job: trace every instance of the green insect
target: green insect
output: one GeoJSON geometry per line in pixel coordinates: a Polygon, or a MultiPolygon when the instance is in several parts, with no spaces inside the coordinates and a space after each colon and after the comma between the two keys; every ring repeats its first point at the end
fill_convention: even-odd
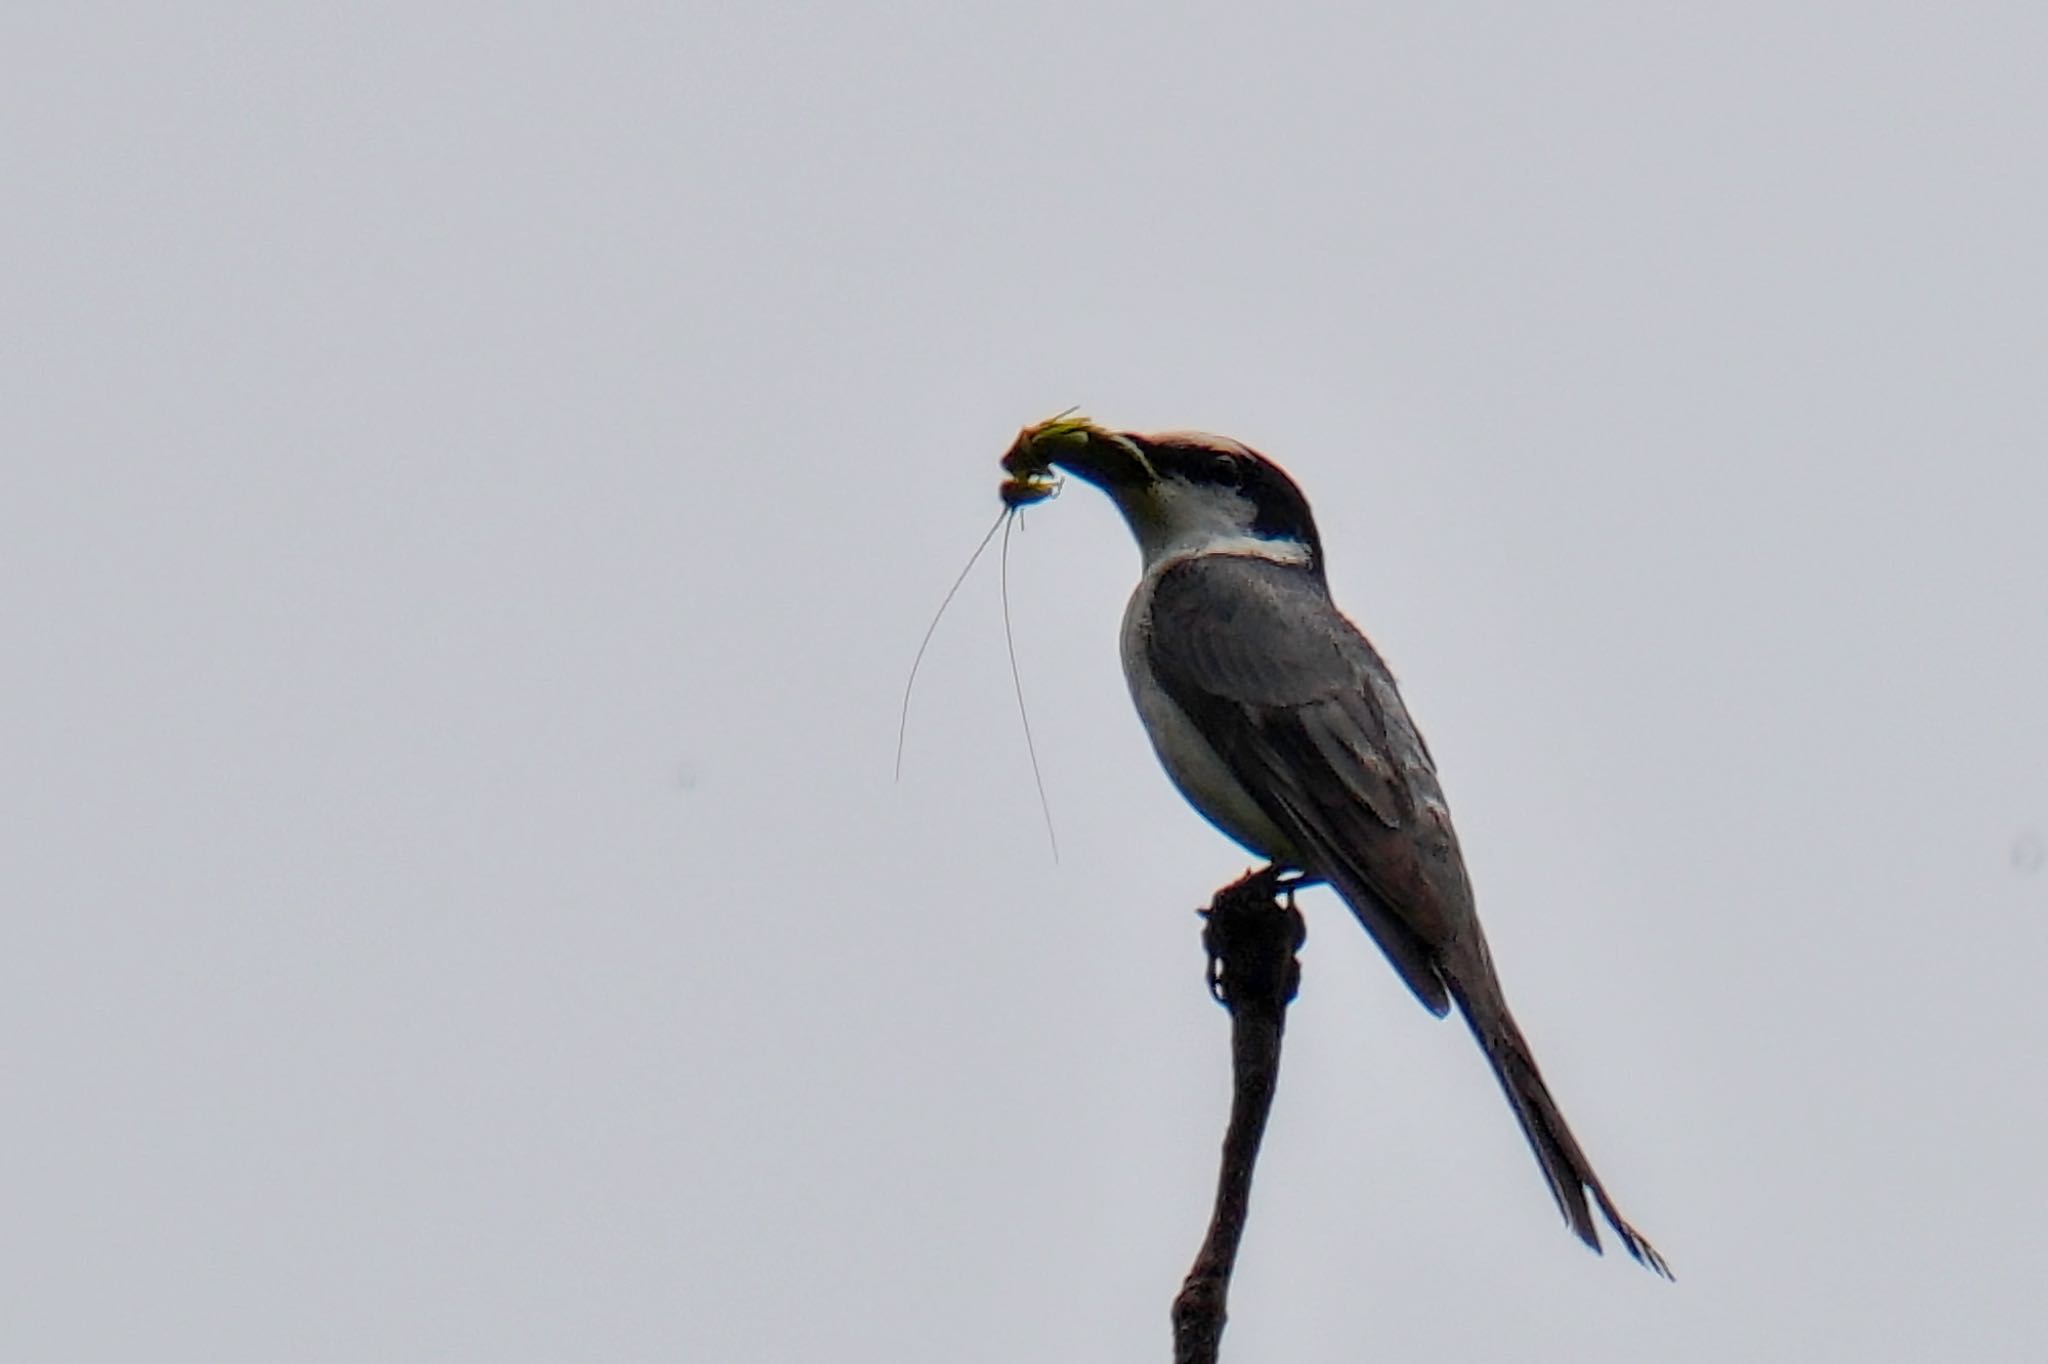
{"type": "Polygon", "coordinates": [[[1143,449],[1127,436],[1106,430],[1072,408],[1055,416],[1022,429],[1000,463],[1009,476],[999,487],[1005,505],[1010,511],[1054,495],[1063,481],[1053,473],[1056,461],[1090,457],[1099,465],[1105,460],[1128,462],[1149,478],[1155,474],[1143,449]]]}
{"type": "Polygon", "coordinates": [[[999,486],[999,494],[1008,513],[1055,496],[1061,488],[1064,481],[1047,473],[1036,473],[1021,477],[1006,478],[999,486]]]}
{"type": "Polygon", "coordinates": [[[1071,408],[1053,417],[1024,428],[1001,460],[1002,468],[1013,476],[1001,486],[1006,505],[1023,505],[1049,496],[1059,483],[1052,473],[1053,458],[1058,454],[1086,444],[1101,431],[1088,418],[1078,415],[1078,409],[1071,408]],[[1020,500],[1012,502],[1013,494],[1020,495],[1020,500]]]}

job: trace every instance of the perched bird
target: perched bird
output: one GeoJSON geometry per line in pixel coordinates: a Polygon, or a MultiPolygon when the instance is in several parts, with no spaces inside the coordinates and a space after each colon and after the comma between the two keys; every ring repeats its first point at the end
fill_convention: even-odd
{"type": "Polygon", "coordinates": [[[1507,1005],[1474,907],[1474,898],[1432,758],[1377,651],[1330,599],[1321,544],[1308,502],[1278,466],[1235,440],[1197,433],[1133,434],[1108,431],[1083,418],[1063,416],[1025,429],[1001,462],[1013,483],[1039,486],[1055,468],[1102,489],[1123,514],[1142,552],[1142,574],[1122,620],[1121,661],[1138,712],[1163,767],[1189,801],[1218,828],[1259,856],[1336,890],[1424,1006],[1440,1017],[1455,1003],[1493,1068],[1568,1224],[1588,1246],[1601,1249],[1588,1195],[1634,1259],[1669,1278],[1663,1259],[1621,1215],[1565,1122],[1507,1005]]]}

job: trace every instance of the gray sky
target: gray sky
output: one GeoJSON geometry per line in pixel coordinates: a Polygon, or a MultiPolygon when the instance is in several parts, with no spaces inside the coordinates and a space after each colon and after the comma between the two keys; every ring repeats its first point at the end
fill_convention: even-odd
{"type": "Polygon", "coordinates": [[[95,6],[22,2],[0,13],[0,577],[6,837],[0,864],[0,1357],[25,1360],[1117,1360],[1166,1357],[1166,1305],[1200,1237],[1226,1096],[1226,1019],[1204,996],[1193,907],[1247,862],[1172,793],[1128,708],[1113,639],[1137,557],[1107,504],[1084,487],[1030,514],[1010,560],[1015,629],[1064,858],[1047,857],[1009,690],[991,565],[966,588],[926,660],[900,786],[889,779],[900,685],[929,612],[995,508],[996,460],[1018,426],[1075,403],[1113,425],[1223,430],[1286,463],[1316,503],[1339,598],[1389,656],[1441,763],[1505,982],[1566,1110],[1624,1208],[1671,1259],[1676,1287],[1575,1247],[1470,1039],[1421,1012],[1331,897],[1311,895],[1307,966],[1225,1346],[1231,1360],[2038,1360],[2045,1339],[2048,824],[2047,10],[2031,5],[1375,6],[1373,18],[1235,5],[417,7],[95,6]]]}

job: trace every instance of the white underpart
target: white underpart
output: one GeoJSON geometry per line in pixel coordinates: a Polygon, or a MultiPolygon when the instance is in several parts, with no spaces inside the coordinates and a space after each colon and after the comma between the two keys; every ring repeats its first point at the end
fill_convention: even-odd
{"type": "Polygon", "coordinates": [[[1162,766],[1190,803],[1221,830],[1262,858],[1300,865],[1290,842],[1242,787],[1195,724],[1158,683],[1149,663],[1153,595],[1161,573],[1181,560],[1199,555],[1243,555],[1291,565],[1306,565],[1311,553],[1300,541],[1265,539],[1250,533],[1255,510],[1249,501],[1226,490],[1167,480],[1133,496],[1135,504],[1123,507],[1145,560],[1141,579],[1127,606],[1121,633],[1122,662],[1134,703],[1162,766]]]}

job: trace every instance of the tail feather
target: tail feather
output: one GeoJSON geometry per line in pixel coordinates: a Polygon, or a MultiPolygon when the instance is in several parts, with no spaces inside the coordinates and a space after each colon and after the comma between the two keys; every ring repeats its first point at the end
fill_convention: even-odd
{"type": "Polygon", "coordinates": [[[1478,1041],[1516,1115],[1564,1217],[1575,1234],[1598,1254],[1602,1242],[1588,1203],[1587,1193],[1632,1259],[1663,1278],[1673,1279],[1670,1269],[1654,1247],[1622,1217],[1566,1123],[1541,1074],[1527,1042],[1513,1018],[1488,966],[1477,982],[1457,979],[1446,972],[1446,983],[1474,1037],[1478,1041]]]}

